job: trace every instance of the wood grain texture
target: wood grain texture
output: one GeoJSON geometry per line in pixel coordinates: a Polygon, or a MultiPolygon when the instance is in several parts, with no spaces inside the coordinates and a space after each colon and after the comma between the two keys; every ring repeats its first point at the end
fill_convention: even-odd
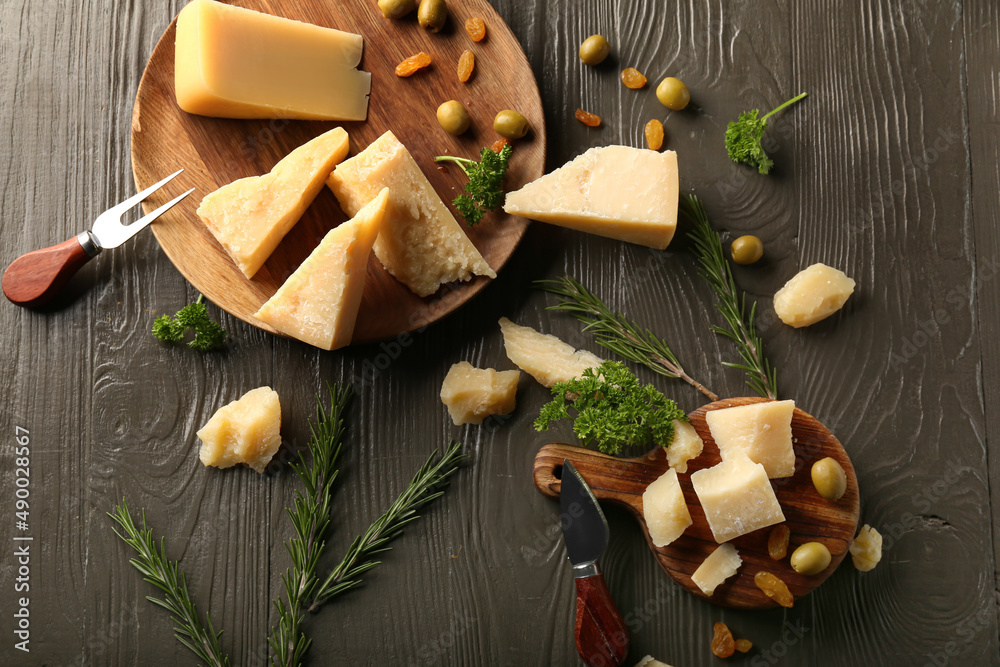
{"type": "MultiPolygon", "coordinates": [[[[198,189],[195,197],[164,215],[152,229],[165,253],[194,286],[224,310],[255,326],[276,334],[273,328],[253,316],[330,230],[346,218],[331,192],[325,188],[252,279],[247,279],[195,213],[203,197],[235,179],[263,174],[290,151],[338,124],[350,134],[353,155],[390,129],[409,150],[436,190],[449,202],[468,179],[458,167],[441,168],[432,161],[436,155],[449,154],[478,159],[480,149],[499,138],[491,129],[495,112],[508,108],[521,110],[532,127],[529,137],[518,141],[504,185],[514,190],[543,174],[545,155],[545,124],[537,84],[516,37],[484,0],[460,0],[449,3],[450,20],[446,29],[435,36],[420,28],[414,19],[386,20],[373,2],[328,3],[269,0],[245,0],[235,4],[259,11],[361,34],[366,38],[361,68],[372,73],[372,90],[366,122],[329,123],[309,121],[216,119],[187,114],[177,106],[174,93],[175,21],[166,29],[153,52],[137,92],[132,123],[132,158],[137,190],[147,187],[180,164],[185,166],[180,187],[198,189]],[[450,99],[460,100],[474,119],[470,130],[457,139],[441,131],[434,117],[439,104],[450,99]],[[407,79],[394,75],[395,64],[421,50],[431,54],[433,65],[407,79]],[[457,81],[457,58],[468,48],[478,55],[475,73],[467,84],[457,81]],[[467,17],[482,16],[489,25],[487,39],[474,44],[462,26],[467,17]]],[[[355,341],[380,340],[426,326],[454,310],[481,291],[490,280],[486,276],[444,286],[434,295],[421,299],[389,274],[373,256],[354,334],[355,341]]],[[[498,212],[488,214],[478,226],[465,229],[491,268],[500,270],[522,238],[528,221],[498,212]]],[[[159,193],[144,204],[148,212],[161,203],[159,193]]]]}
{"type": "MultiPolygon", "coordinates": [[[[493,4],[520,41],[542,91],[550,170],[594,145],[642,145],[641,127],[653,116],[665,121],[668,147],[679,153],[682,187],[700,195],[726,241],[748,231],[765,240],[764,263],[735,269],[736,282],[758,302],[765,349],[778,367],[779,392],[830,427],[856,465],[862,518],[886,535],[884,560],[872,573],[857,573],[848,562],[792,610],[723,610],[683,591],[652,559],[642,530],[627,509],[607,508],[612,539],[601,566],[631,633],[630,665],[646,654],[683,667],[719,665],[709,650],[713,622],[721,620],[756,646],[743,665],[999,665],[997,578],[999,456],[996,451],[1000,285],[991,268],[997,257],[998,20],[993,0],[833,2],[829,0],[682,0],[667,7],[651,0],[496,0],[493,4]],[[842,268],[860,284],[843,312],[806,330],[788,331],[770,315],[769,298],[795,271],[817,260],[842,268]],[[729,162],[720,137],[742,109],[771,106],[803,90],[810,97],[770,125],[777,171],[767,178],[729,162]],[[632,64],[651,79],[677,75],[693,90],[691,111],[667,114],[648,90],[624,91],[617,72],[632,64]],[[587,69],[573,56],[581,40],[597,31],[610,38],[614,54],[606,67],[587,69]],[[571,118],[577,106],[603,114],[605,127],[590,131],[571,118]]],[[[330,354],[272,336],[210,306],[231,335],[226,351],[211,355],[161,345],[148,334],[152,319],[198,297],[148,233],[84,266],[57,301],[38,313],[0,302],[0,433],[4,434],[0,489],[13,489],[16,462],[10,450],[15,424],[32,431],[32,652],[27,656],[0,642],[0,663],[19,665],[189,665],[191,655],[172,638],[170,618],[143,598],[153,592],[132,568],[104,513],[123,498],[140,508],[188,575],[193,596],[225,632],[222,642],[238,665],[267,664],[266,634],[277,618],[268,600],[280,594],[295,481],[286,466],[261,477],[249,470],[205,471],[197,461],[196,431],[216,408],[256,386],[271,384],[282,398],[286,456],[304,443],[317,394],[325,381],[352,380],[357,391],[336,495],[327,566],[389,504],[427,454],[454,436],[473,456],[441,501],[427,508],[359,588],[306,619],[314,665],[578,665],[573,635],[575,589],[558,528],[558,506],[534,490],[530,467],[542,444],[574,437],[562,424],[541,435],[531,425],[549,392],[525,380],[513,415],[481,426],[453,427],[436,395],[452,362],[509,369],[496,321],[502,315],[605,355],[571,318],[544,310],[552,298],[530,287],[533,280],[572,274],[610,303],[670,341],[688,370],[722,396],[746,393],[741,373],[718,365],[736,352],[707,328],[718,319],[681,229],[669,250],[658,253],[535,223],[498,278],[461,309],[422,331],[330,354]]],[[[70,237],[135,190],[129,162],[132,110],[143,67],[183,0],[81,2],[5,0],[0,25],[0,261],[70,237]]],[[[0,558],[0,628],[12,639],[15,563],[0,558]]],[[[694,389],[636,369],[689,411],[702,405],[694,389]]],[[[4,490],[0,540],[9,546],[16,531],[4,490]]],[[[278,139],[258,166],[265,169],[285,148],[278,139]]]]}
{"type": "Polygon", "coordinates": [[[3,273],[3,292],[9,301],[20,306],[33,308],[43,306],[56,296],[68,282],[92,257],[84,248],[80,240],[76,237],[55,245],[28,252],[14,260],[3,273]]]}
{"type": "Polygon", "coordinates": [[[805,576],[794,571],[787,560],[775,561],[767,554],[767,542],[770,529],[762,529],[730,540],[744,562],[735,576],[719,586],[711,597],[705,595],[691,579],[691,575],[718,546],[691,483],[691,474],[718,464],[722,460],[704,417],[707,411],[761,402],[766,399],[744,397],[715,401],[689,414],[690,421],[705,444],[702,454],[689,462],[688,471],[678,476],[693,522],[676,541],[664,547],[657,547],[652,543],[645,520],[642,497],[646,487],[669,469],[664,448],[657,447],[644,456],[624,459],[569,445],[552,444],[542,447],[535,459],[533,473],[536,488],[547,496],[557,497],[561,488],[560,473],[564,458],[573,462],[597,497],[623,506],[636,518],[657,561],[664,571],[689,592],[720,606],[743,609],[769,609],[777,605],[754,584],[754,575],[759,571],[769,571],[785,581],[797,601],[814,591],[835,571],[847,554],[858,527],[859,495],[855,471],[842,445],[831,432],[812,416],[799,409],[793,413],[792,428],[796,456],[795,475],[771,481],[791,533],[789,553],[800,544],[817,540],[827,546],[832,556],[830,566],[818,575],[805,576]],[[831,456],[843,467],[847,476],[847,493],[833,504],[819,496],[813,486],[810,473],[813,462],[831,456]]]}

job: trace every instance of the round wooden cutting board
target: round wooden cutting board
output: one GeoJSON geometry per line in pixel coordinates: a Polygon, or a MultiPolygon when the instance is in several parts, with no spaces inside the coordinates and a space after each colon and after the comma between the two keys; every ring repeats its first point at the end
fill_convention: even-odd
{"type": "Polygon", "coordinates": [[[857,530],[860,508],[857,478],[849,457],[838,439],[818,420],[798,408],[793,412],[792,427],[796,463],[793,477],[770,480],[791,533],[788,555],[778,562],[770,558],[767,547],[771,526],[731,539],[743,562],[735,575],[717,587],[712,596],[706,596],[691,579],[691,575],[718,546],[690,480],[691,473],[719,464],[721,458],[705,419],[707,411],[766,401],[752,396],[721,400],[708,404],[689,414],[690,422],[704,442],[703,454],[688,462],[687,471],[678,475],[693,523],[679,539],[664,547],[653,546],[643,515],[642,495],[648,485],[669,469],[664,448],[658,447],[641,458],[619,458],[567,444],[550,444],[541,448],[534,462],[534,483],[547,496],[558,497],[561,486],[560,478],[564,459],[570,460],[599,499],[626,507],[639,521],[649,545],[661,567],[686,590],[713,603],[727,607],[753,609],[777,606],[754,584],[754,575],[759,571],[772,572],[787,584],[796,601],[816,588],[833,573],[847,554],[857,530]],[[847,479],[847,493],[836,502],[819,497],[811,481],[811,464],[825,457],[833,457],[844,468],[847,479]],[[790,567],[789,556],[797,546],[810,541],[822,542],[832,554],[831,564],[821,573],[811,576],[799,574],[790,567]]]}
{"type": "MultiPolygon", "coordinates": [[[[174,90],[175,21],[162,35],[148,63],[137,93],[132,122],[132,161],[136,187],[140,190],[182,167],[186,171],[143,204],[147,212],[192,186],[197,191],[152,224],[152,229],[163,250],[185,278],[215,304],[244,321],[265,330],[274,331],[252,316],[308,255],[328,230],[347,220],[331,192],[326,187],[252,280],[247,280],[195,214],[203,196],[239,178],[265,173],[293,149],[339,124],[349,135],[353,155],[390,129],[409,150],[446,204],[460,194],[467,179],[458,167],[440,168],[432,161],[436,155],[448,154],[478,159],[481,148],[499,139],[492,129],[493,116],[501,109],[517,109],[527,117],[533,129],[525,139],[517,141],[504,187],[512,191],[543,174],[545,155],[544,114],[536,82],[519,42],[498,14],[484,0],[450,0],[448,25],[441,33],[431,34],[419,27],[414,14],[398,21],[383,18],[374,0],[239,0],[233,3],[250,9],[361,34],[365,38],[361,68],[373,74],[367,121],[338,123],[310,121],[217,119],[186,114],[176,104],[174,90]],[[460,100],[472,115],[472,128],[459,139],[447,134],[436,124],[436,106],[450,99],[460,100]],[[401,60],[422,50],[430,54],[434,64],[409,78],[396,78],[394,68],[401,60]],[[474,52],[477,64],[472,79],[464,84],[457,80],[457,60],[466,48],[474,52]],[[465,19],[480,16],[487,25],[487,39],[474,44],[464,30],[465,19]]],[[[486,286],[487,277],[446,285],[435,295],[421,299],[388,274],[373,255],[354,335],[356,343],[383,339],[430,324],[456,309],[486,286]]],[[[498,271],[506,262],[525,232],[528,221],[498,212],[489,214],[478,227],[465,229],[490,266],[498,271]]]]}

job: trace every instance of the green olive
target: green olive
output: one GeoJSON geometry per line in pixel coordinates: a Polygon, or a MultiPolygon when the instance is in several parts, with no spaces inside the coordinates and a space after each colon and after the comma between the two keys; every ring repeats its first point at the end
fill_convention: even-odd
{"type": "Polygon", "coordinates": [[[763,245],[761,241],[758,237],[751,235],[745,235],[734,240],[731,246],[731,252],[733,261],[741,265],[750,265],[760,260],[763,255],[763,245]]]}
{"type": "Polygon", "coordinates": [[[847,481],[844,469],[835,459],[828,457],[815,462],[811,469],[811,476],[814,486],[819,494],[824,498],[831,501],[837,501],[846,493],[847,481]]]}
{"type": "Polygon", "coordinates": [[[510,109],[500,111],[495,117],[493,126],[495,131],[501,136],[511,140],[519,139],[525,136],[528,130],[529,126],[527,119],[520,113],[510,109]]]}
{"type": "Polygon", "coordinates": [[[679,79],[672,77],[666,77],[658,85],[656,91],[656,95],[658,99],[663,105],[672,110],[679,111],[684,109],[690,101],[690,92],[686,85],[679,79]]]}
{"type": "Polygon", "coordinates": [[[417,12],[418,23],[423,28],[432,33],[437,33],[443,28],[446,22],[448,14],[447,3],[443,0],[421,0],[417,12]]]}
{"type": "Polygon", "coordinates": [[[606,59],[610,52],[610,46],[607,40],[599,34],[594,34],[587,38],[581,45],[579,51],[579,56],[583,63],[590,66],[595,66],[600,64],[606,59]]]}
{"type": "Polygon", "coordinates": [[[818,574],[827,568],[831,561],[831,554],[828,548],[824,544],[817,542],[810,542],[801,545],[793,551],[790,561],[792,568],[797,572],[804,575],[813,575],[818,574]]]}
{"type": "Polygon", "coordinates": [[[439,106],[436,113],[438,122],[443,129],[450,134],[457,136],[461,135],[469,129],[471,122],[471,118],[468,112],[462,104],[455,100],[451,100],[444,103],[439,106]]]}
{"type": "Polygon", "coordinates": [[[396,19],[401,18],[412,11],[417,8],[417,0],[378,0],[378,6],[385,18],[396,19]]]}

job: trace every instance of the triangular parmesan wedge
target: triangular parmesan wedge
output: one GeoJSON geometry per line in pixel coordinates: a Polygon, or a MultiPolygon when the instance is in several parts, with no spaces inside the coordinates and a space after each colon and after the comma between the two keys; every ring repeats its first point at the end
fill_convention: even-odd
{"type": "Polygon", "coordinates": [[[350,343],[365,284],[368,260],[375,240],[383,223],[389,197],[389,190],[384,188],[375,199],[359,211],[353,219],[330,231],[310,255],[254,316],[279,331],[302,341],[327,350],[337,349],[350,343]]]}
{"type": "Polygon", "coordinates": [[[407,149],[389,130],[359,154],[338,165],[327,181],[347,215],[353,215],[376,196],[382,188],[388,187],[392,195],[384,226],[374,246],[374,252],[387,271],[419,296],[427,296],[437,291],[442,284],[458,280],[467,281],[475,274],[495,278],[496,274],[472,243],[431,185],[407,149]]]}
{"type": "Polygon", "coordinates": [[[348,134],[341,128],[335,128],[301,146],[282,159],[268,174],[240,179],[220,188],[203,199],[197,214],[232,258],[247,278],[252,278],[321,190],[324,180],[332,168],[345,157],[349,149],[348,134]]]}
{"type": "Polygon", "coordinates": [[[623,146],[609,146],[590,149],[563,166],[513,192],[507,193],[504,210],[508,213],[581,231],[659,249],[665,249],[672,239],[676,228],[679,194],[677,158],[674,151],[660,152],[623,146]]]}
{"type": "Polygon", "coordinates": [[[543,334],[529,327],[518,325],[503,316],[499,321],[508,358],[522,370],[530,375],[545,387],[550,388],[557,383],[579,378],[586,369],[599,367],[605,361],[586,350],[576,350],[571,346],[553,335],[543,334]]]}

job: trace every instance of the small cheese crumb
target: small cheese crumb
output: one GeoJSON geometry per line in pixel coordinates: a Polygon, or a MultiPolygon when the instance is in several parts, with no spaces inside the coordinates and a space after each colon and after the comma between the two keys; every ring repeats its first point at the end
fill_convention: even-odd
{"type": "Polygon", "coordinates": [[[872,570],[880,562],[882,555],[882,537],[878,531],[866,523],[862,528],[850,547],[850,551],[854,565],[859,571],[866,572],[872,570]]]}
{"type": "Polygon", "coordinates": [[[690,423],[674,420],[674,440],[666,450],[668,465],[679,473],[685,473],[687,469],[687,462],[699,456],[703,449],[703,442],[694,428],[690,423]]]}
{"type": "Polygon", "coordinates": [[[656,547],[663,547],[675,541],[693,523],[675,469],[670,469],[648,486],[642,496],[643,515],[651,540],[656,547]]]}
{"type": "Polygon", "coordinates": [[[220,408],[197,433],[202,442],[199,458],[204,465],[226,468],[242,463],[262,474],[280,445],[281,410],[277,392],[266,386],[249,391],[239,399],[220,408]]]}
{"type": "Polygon", "coordinates": [[[440,395],[442,402],[448,407],[449,413],[455,425],[467,424],[481,424],[484,418],[497,414],[510,414],[515,408],[516,393],[520,372],[515,370],[499,372],[491,368],[479,369],[462,360],[452,366],[443,383],[440,395]]]}
{"type": "Polygon", "coordinates": [[[741,559],[735,547],[731,543],[726,543],[714,550],[692,574],[692,580],[702,592],[709,596],[713,595],[716,587],[735,574],[742,563],[741,559]]]}

